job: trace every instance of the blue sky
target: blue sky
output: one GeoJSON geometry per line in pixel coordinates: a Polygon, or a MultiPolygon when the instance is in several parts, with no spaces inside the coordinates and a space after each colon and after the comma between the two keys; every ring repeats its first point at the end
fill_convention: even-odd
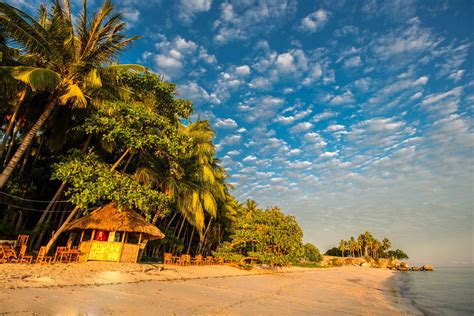
{"type": "MultiPolygon", "coordinates": [[[[143,64],[177,84],[181,95],[193,101],[196,109],[194,117],[208,118],[217,131],[218,153],[235,187],[234,194],[241,201],[252,197],[263,207],[275,205],[296,216],[305,232],[305,239],[325,250],[342,239],[369,229],[379,238],[389,237],[395,246],[406,250],[415,264],[429,262],[439,265],[473,265],[473,160],[474,144],[472,111],[474,102],[472,66],[473,56],[473,1],[298,1],[248,0],[221,2],[207,0],[167,1],[115,1],[129,23],[128,34],[144,36],[120,58],[122,62],[143,64]]],[[[28,9],[28,1],[8,1],[28,9]]],[[[100,1],[88,1],[95,7],[100,1]]],[[[72,5],[79,8],[77,0],[72,5]]]]}

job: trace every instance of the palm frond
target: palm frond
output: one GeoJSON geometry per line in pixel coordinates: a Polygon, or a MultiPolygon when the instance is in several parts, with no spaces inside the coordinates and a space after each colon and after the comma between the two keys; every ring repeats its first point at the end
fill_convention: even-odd
{"type": "Polygon", "coordinates": [[[35,52],[42,56],[47,56],[51,58],[57,51],[52,43],[53,41],[40,23],[39,23],[33,18],[27,14],[3,2],[0,2],[0,24],[7,35],[24,47],[29,52],[35,52]]]}
{"type": "Polygon", "coordinates": [[[76,84],[71,84],[67,86],[66,93],[61,96],[60,99],[61,104],[65,104],[69,102],[74,106],[80,108],[85,108],[87,105],[87,101],[83,92],[81,88],[76,84]]]}
{"type": "Polygon", "coordinates": [[[10,76],[30,86],[32,90],[54,90],[58,86],[61,81],[61,76],[57,73],[51,70],[43,68],[28,67],[22,66],[1,66],[0,69],[10,74],[10,76]]]}

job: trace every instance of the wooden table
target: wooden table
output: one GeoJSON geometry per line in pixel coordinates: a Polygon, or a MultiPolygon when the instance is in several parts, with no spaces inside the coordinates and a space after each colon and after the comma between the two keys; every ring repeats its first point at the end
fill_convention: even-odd
{"type": "Polygon", "coordinates": [[[63,262],[63,259],[66,259],[68,263],[72,261],[74,261],[74,262],[78,260],[80,252],[79,250],[75,249],[71,249],[67,250],[61,251],[57,254],[59,254],[59,262],[63,262]],[[73,259],[74,257],[74,260],[73,259]]]}

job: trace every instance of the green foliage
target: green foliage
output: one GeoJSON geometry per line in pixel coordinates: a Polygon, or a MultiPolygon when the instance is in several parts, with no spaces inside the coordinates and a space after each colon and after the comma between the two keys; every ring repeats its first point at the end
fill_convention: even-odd
{"type": "Polygon", "coordinates": [[[409,259],[408,255],[403,251],[399,249],[394,250],[396,251],[388,251],[387,253],[387,257],[389,258],[396,259],[400,260],[409,259]]]}
{"type": "Polygon", "coordinates": [[[176,117],[188,118],[192,112],[192,104],[190,101],[174,97],[177,95],[175,84],[164,81],[161,76],[148,72],[143,73],[143,74],[131,72],[122,72],[119,80],[133,90],[133,99],[147,103],[151,102],[157,107],[157,114],[173,119],[178,118],[176,117]]]}
{"type": "Polygon", "coordinates": [[[326,251],[325,255],[332,256],[342,256],[342,253],[340,249],[338,248],[340,247],[334,247],[326,251]]]}
{"type": "Polygon", "coordinates": [[[135,150],[146,150],[159,152],[177,158],[185,154],[189,149],[190,144],[186,136],[177,132],[177,127],[168,119],[158,114],[155,108],[146,105],[140,102],[128,103],[118,101],[114,102],[106,102],[97,110],[92,113],[85,121],[83,127],[87,134],[98,134],[104,141],[122,145],[123,147],[135,150]]]}
{"type": "Polygon", "coordinates": [[[71,151],[69,155],[65,161],[53,165],[54,172],[52,178],[67,181],[70,185],[66,192],[70,202],[83,209],[87,209],[90,206],[99,204],[105,201],[117,201],[120,206],[127,205],[141,211],[148,217],[157,212],[166,212],[168,209],[169,198],[164,194],[154,189],[149,185],[139,183],[128,175],[115,171],[111,171],[109,165],[103,162],[93,153],[83,154],[78,151],[71,151]]]}
{"type": "Polygon", "coordinates": [[[307,261],[314,262],[318,262],[322,261],[323,257],[320,253],[319,249],[313,244],[309,243],[305,243],[304,246],[304,252],[303,259],[307,261]]]}
{"type": "Polygon", "coordinates": [[[229,253],[245,256],[255,257],[261,261],[267,263],[274,265],[286,265],[297,262],[302,258],[304,251],[302,240],[303,233],[293,216],[286,215],[276,208],[271,208],[265,211],[259,210],[252,210],[252,216],[243,216],[238,219],[233,229],[233,233],[230,237],[230,241],[224,244],[216,251],[220,254],[229,253]]]}
{"type": "MultiPolygon", "coordinates": [[[[389,251],[392,245],[390,240],[388,238],[384,238],[381,242],[372,235],[369,231],[365,231],[365,232],[359,235],[357,240],[353,237],[346,241],[341,239],[339,246],[329,249],[326,253],[326,255],[336,256],[340,256],[348,254],[351,256],[366,257],[371,258],[377,260],[380,258],[385,258],[390,257],[389,254],[395,254],[395,251],[389,251]]],[[[401,249],[397,255],[403,256],[401,249]]]]}

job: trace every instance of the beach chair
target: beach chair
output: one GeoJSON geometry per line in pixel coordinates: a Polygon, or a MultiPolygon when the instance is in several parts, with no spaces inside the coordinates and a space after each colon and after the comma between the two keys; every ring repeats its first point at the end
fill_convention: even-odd
{"type": "Polygon", "coordinates": [[[56,250],[55,255],[53,261],[54,262],[67,262],[68,260],[68,259],[67,255],[62,254],[67,251],[67,247],[57,247],[56,250]]]}
{"type": "Polygon", "coordinates": [[[17,239],[15,243],[15,247],[17,248],[21,248],[22,245],[26,245],[28,241],[29,237],[29,235],[18,235],[17,239]]]}
{"type": "Polygon", "coordinates": [[[213,257],[211,256],[207,256],[205,262],[207,264],[212,265],[213,263],[213,257]]]}
{"type": "Polygon", "coordinates": [[[20,251],[18,255],[18,263],[32,263],[33,257],[34,256],[28,255],[24,255],[26,254],[27,246],[26,244],[22,244],[20,248],[20,251]]]}
{"type": "Polygon", "coordinates": [[[217,258],[215,259],[215,263],[218,265],[223,265],[224,263],[224,258],[222,257],[217,258]]]}
{"type": "Polygon", "coordinates": [[[3,251],[3,262],[16,262],[18,259],[18,257],[15,250],[11,244],[7,243],[3,243],[2,247],[3,251]]]}
{"type": "Polygon", "coordinates": [[[191,260],[191,264],[196,265],[201,265],[203,262],[203,256],[201,255],[197,255],[196,257],[191,260]]]}
{"type": "Polygon", "coordinates": [[[191,256],[186,254],[183,254],[179,260],[179,265],[181,265],[186,266],[191,264],[191,256]]]}
{"type": "Polygon", "coordinates": [[[40,247],[35,263],[52,263],[53,256],[47,256],[46,253],[46,247],[42,246],[44,247],[40,247]]]}
{"type": "Polygon", "coordinates": [[[164,264],[173,264],[173,257],[172,253],[164,253],[164,264]]]}

